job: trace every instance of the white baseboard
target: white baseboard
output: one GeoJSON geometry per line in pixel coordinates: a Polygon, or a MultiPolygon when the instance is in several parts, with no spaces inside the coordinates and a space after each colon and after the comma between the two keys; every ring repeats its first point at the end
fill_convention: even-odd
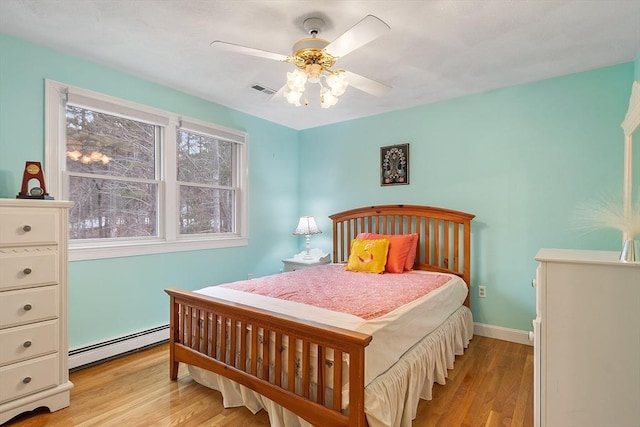
{"type": "Polygon", "coordinates": [[[84,347],[73,349],[69,351],[68,368],[72,369],[104,360],[130,352],[155,344],[165,341],[169,339],[169,325],[162,325],[157,327],[135,333],[122,337],[84,347]]]}
{"type": "Polygon", "coordinates": [[[507,328],[491,325],[478,323],[474,323],[474,334],[476,335],[498,339],[526,345],[533,345],[533,342],[529,338],[529,331],[525,331],[507,328]]]}

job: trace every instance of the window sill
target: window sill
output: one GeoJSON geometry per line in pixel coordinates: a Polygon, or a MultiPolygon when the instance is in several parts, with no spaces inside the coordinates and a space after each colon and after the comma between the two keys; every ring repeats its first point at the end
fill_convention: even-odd
{"type": "Polygon", "coordinates": [[[248,238],[244,237],[233,237],[235,238],[208,240],[180,240],[171,242],[163,241],[124,243],[110,245],[100,244],[87,244],[79,243],[75,244],[71,243],[69,247],[69,261],[77,261],[134,256],[155,254],[188,251],[247,246],[248,244],[248,238]]]}

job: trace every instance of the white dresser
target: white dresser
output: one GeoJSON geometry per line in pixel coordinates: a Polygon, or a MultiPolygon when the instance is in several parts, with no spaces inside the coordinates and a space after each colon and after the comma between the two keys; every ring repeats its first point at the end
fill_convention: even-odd
{"type": "Polygon", "coordinates": [[[69,406],[72,384],[69,380],[67,360],[68,349],[67,338],[67,268],[68,212],[71,202],[40,200],[0,199],[0,424],[23,412],[43,407],[53,411],[69,406]]]}
{"type": "Polygon", "coordinates": [[[541,249],[535,258],[539,263],[536,280],[536,307],[537,317],[534,322],[534,425],[545,427],[640,427],[640,264],[618,262],[619,252],[541,249]]]}

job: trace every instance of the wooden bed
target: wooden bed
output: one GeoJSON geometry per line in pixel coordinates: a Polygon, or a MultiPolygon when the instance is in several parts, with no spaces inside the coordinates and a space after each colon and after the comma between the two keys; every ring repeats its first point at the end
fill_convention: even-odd
{"type": "MultiPolygon", "coordinates": [[[[371,336],[296,318],[183,290],[167,289],[170,299],[170,378],[177,380],[178,367],[181,362],[213,372],[243,385],[287,409],[313,425],[320,426],[366,426],[365,405],[365,349],[371,341],[371,336]],[[348,381],[348,411],[344,410],[342,393],[332,393],[329,399],[324,391],[328,388],[339,390],[348,381]],[[311,364],[311,357],[324,361],[327,354],[331,354],[334,361],[348,358],[349,364],[334,363],[330,372],[325,363],[311,364]],[[296,348],[301,349],[301,379],[285,373],[295,372],[296,348]],[[257,363],[261,358],[269,363],[257,363]]],[[[474,215],[446,209],[411,205],[381,205],[350,210],[329,216],[333,222],[333,263],[344,263],[348,260],[351,241],[360,233],[401,234],[417,233],[419,237],[414,269],[457,274],[470,286],[470,223],[474,215]]],[[[469,305],[468,295],[464,305],[469,305]]]]}

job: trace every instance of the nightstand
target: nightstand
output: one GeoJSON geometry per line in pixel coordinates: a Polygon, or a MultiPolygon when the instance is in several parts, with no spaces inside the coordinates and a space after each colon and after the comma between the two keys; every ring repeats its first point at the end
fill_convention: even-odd
{"type": "Polygon", "coordinates": [[[284,265],[284,272],[295,271],[314,266],[322,265],[330,263],[330,256],[327,254],[326,256],[309,260],[305,260],[301,258],[297,257],[292,258],[284,259],[282,261],[284,265]]]}

